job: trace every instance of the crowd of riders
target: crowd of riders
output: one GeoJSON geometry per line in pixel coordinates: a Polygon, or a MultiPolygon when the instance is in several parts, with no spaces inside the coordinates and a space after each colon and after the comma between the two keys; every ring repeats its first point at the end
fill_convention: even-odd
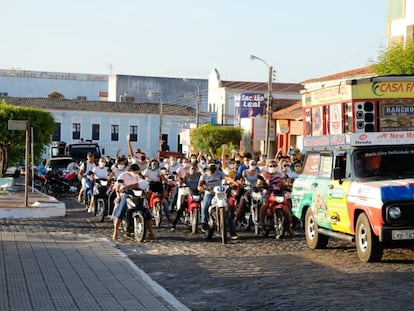
{"type": "MultiPolygon", "coordinates": [[[[235,197],[235,208],[230,210],[228,215],[230,236],[233,240],[238,238],[236,230],[249,202],[252,189],[257,187],[262,191],[263,199],[259,221],[262,226],[271,191],[276,189],[289,192],[294,179],[301,173],[303,156],[298,149],[292,150],[287,154],[280,151],[272,158],[267,158],[265,154],[254,159],[250,153],[243,153],[232,149],[229,153],[226,144],[222,146],[222,156],[217,158],[211,149],[207,154],[201,151],[188,157],[178,158],[174,156],[165,159],[148,158],[146,154],[139,149],[134,149],[127,135],[129,155],[119,155],[119,150],[114,158],[108,157],[102,157],[96,160],[93,154],[88,154],[84,162],[79,164],[78,177],[82,182],[77,201],[85,203],[85,207],[89,213],[93,211],[93,195],[91,201],[85,202],[84,197],[89,188],[88,183],[93,182],[95,178],[113,181],[112,191],[108,193],[110,200],[110,215],[114,223],[112,239],[117,241],[119,225],[126,213],[126,204],[123,193],[127,188],[140,188],[146,191],[164,193],[162,204],[165,217],[174,231],[182,216],[183,211],[182,200],[179,189],[185,184],[191,191],[202,194],[201,209],[201,230],[205,230],[208,206],[214,194],[212,190],[217,185],[226,184],[232,189],[237,189],[235,197]]],[[[150,238],[155,238],[151,213],[147,212],[147,224],[150,238]]],[[[285,212],[287,219],[291,221],[290,207],[285,212]]],[[[292,235],[295,233],[289,228],[288,233],[292,235]]]]}

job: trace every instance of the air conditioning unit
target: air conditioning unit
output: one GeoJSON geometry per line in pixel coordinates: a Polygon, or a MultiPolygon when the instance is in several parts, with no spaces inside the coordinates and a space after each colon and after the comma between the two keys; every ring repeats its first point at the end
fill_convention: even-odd
{"type": "Polygon", "coordinates": [[[374,132],[377,130],[376,125],[376,110],[375,103],[370,101],[364,102],[355,102],[354,104],[355,128],[355,132],[359,133],[364,132],[374,132]]]}

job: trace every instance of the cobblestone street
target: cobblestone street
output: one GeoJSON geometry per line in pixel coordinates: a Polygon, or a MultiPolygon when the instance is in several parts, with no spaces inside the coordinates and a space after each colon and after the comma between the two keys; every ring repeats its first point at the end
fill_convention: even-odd
{"type": "MultiPolygon", "coordinates": [[[[202,235],[193,235],[181,225],[173,233],[166,223],[162,228],[156,230],[157,239],[136,245],[133,239],[124,237],[117,243],[117,247],[127,254],[130,259],[153,279],[190,308],[194,310],[414,310],[412,303],[414,299],[414,254],[413,249],[386,249],[381,263],[364,264],[360,262],[353,245],[343,241],[331,240],[327,250],[308,250],[303,233],[298,231],[296,237],[289,237],[279,242],[272,237],[265,238],[241,231],[239,240],[231,241],[226,245],[222,245],[217,237],[211,242],[205,241],[202,235]]],[[[108,220],[102,223],[97,223],[95,218],[86,213],[83,207],[74,200],[67,200],[67,216],[63,218],[22,220],[10,219],[1,219],[1,231],[29,231],[66,232],[74,234],[91,234],[97,237],[111,237],[112,223],[108,220]]]]}

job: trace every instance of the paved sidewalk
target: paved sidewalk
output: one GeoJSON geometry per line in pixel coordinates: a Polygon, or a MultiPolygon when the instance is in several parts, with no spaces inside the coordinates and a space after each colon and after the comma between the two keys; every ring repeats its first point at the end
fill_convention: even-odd
{"type": "Polygon", "coordinates": [[[88,235],[78,235],[70,232],[50,233],[46,232],[0,232],[0,310],[39,310],[43,311],[54,310],[189,310],[173,296],[155,282],[141,270],[123,253],[111,242],[106,239],[94,239],[88,235]]]}

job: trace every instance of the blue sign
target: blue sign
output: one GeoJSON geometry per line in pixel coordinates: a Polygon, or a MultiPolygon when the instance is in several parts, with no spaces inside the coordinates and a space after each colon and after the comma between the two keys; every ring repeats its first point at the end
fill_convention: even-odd
{"type": "Polygon", "coordinates": [[[264,94],[252,93],[242,93],[240,99],[240,118],[244,118],[255,117],[265,115],[265,106],[266,106],[264,102],[265,98],[264,94]]]}

